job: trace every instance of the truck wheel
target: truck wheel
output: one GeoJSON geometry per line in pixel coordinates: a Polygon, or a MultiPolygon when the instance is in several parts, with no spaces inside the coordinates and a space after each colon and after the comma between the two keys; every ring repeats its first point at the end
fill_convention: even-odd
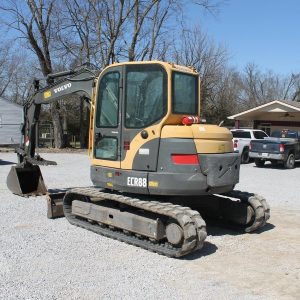
{"type": "Polygon", "coordinates": [[[288,156],[287,160],[284,163],[284,167],[288,169],[293,169],[295,166],[295,157],[293,153],[290,153],[288,156]]]}
{"type": "Polygon", "coordinates": [[[265,161],[260,159],[255,159],[255,165],[258,167],[263,167],[265,163],[265,161]]]}
{"type": "Polygon", "coordinates": [[[241,157],[241,163],[245,164],[249,163],[250,158],[249,155],[249,149],[247,148],[243,150],[241,157]]]}

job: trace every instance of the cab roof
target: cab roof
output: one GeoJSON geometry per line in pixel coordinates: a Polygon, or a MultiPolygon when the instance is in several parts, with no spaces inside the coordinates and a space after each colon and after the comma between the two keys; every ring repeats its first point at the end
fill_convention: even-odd
{"type": "Polygon", "coordinates": [[[178,71],[188,73],[195,75],[198,75],[198,73],[194,66],[188,66],[178,65],[174,63],[169,62],[157,61],[135,61],[133,62],[126,62],[116,63],[112,64],[105,68],[105,69],[116,66],[137,65],[155,64],[159,64],[161,65],[167,70],[178,71]]]}

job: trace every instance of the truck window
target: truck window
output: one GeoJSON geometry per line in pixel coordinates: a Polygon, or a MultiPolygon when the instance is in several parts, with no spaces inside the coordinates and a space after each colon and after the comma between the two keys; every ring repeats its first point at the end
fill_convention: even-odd
{"type": "Polygon", "coordinates": [[[276,131],[272,132],[271,137],[282,138],[288,138],[297,139],[298,137],[298,135],[296,131],[292,131],[284,130],[282,131],[276,131]]]}
{"type": "Polygon", "coordinates": [[[297,132],[293,131],[290,131],[288,132],[286,137],[296,139],[298,138],[297,132]]]}
{"type": "Polygon", "coordinates": [[[279,131],[274,131],[271,133],[271,137],[280,138],[281,136],[281,132],[279,131]]]}
{"type": "Polygon", "coordinates": [[[265,137],[269,137],[268,136],[265,132],[261,131],[253,131],[253,134],[256,139],[264,139],[265,137]]]}
{"type": "Polygon", "coordinates": [[[251,136],[250,132],[246,131],[232,131],[233,137],[236,138],[247,138],[251,139],[251,136]]]}

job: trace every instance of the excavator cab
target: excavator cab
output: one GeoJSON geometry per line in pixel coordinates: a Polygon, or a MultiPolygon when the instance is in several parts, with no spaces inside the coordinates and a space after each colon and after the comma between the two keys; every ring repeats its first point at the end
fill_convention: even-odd
{"type": "Polygon", "coordinates": [[[91,179],[95,186],[125,192],[148,195],[198,195],[231,191],[239,178],[239,154],[233,153],[232,138],[230,131],[215,125],[200,124],[200,79],[195,69],[164,62],[130,62],[110,66],[101,73],[95,88],[96,97],[93,106],[90,125],[90,137],[91,179]]]}

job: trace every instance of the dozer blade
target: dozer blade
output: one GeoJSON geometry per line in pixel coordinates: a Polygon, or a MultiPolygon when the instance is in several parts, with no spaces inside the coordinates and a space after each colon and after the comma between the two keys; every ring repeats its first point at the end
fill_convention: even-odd
{"type": "Polygon", "coordinates": [[[59,217],[64,217],[63,204],[63,199],[66,193],[66,191],[62,192],[51,193],[47,194],[47,218],[52,219],[61,218],[59,217]]]}
{"type": "Polygon", "coordinates": [[[12,166],[7,178],[7,186],[12,193],[22,196],[32,196],[43,195],[47,193],[47,189],[44,182],[39,166],[35,165],[23,166],[18,165],[16,166],[12,166]]]}

